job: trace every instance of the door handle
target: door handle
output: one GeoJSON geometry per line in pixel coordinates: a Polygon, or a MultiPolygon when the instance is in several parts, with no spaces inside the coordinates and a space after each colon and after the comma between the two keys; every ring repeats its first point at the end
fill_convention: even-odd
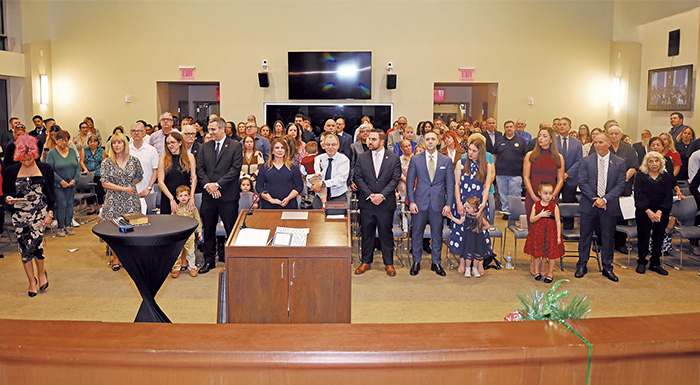
{"type": "Polygon", "coordinates": [[[281,265],[281,279],[284,279],[284,262],[282,262],[281,265]]]}
{"type": "Polygon", "coordinates": [[[292,278],[295,279],[295,262],[293,262],[292,267],[292,278]]]}

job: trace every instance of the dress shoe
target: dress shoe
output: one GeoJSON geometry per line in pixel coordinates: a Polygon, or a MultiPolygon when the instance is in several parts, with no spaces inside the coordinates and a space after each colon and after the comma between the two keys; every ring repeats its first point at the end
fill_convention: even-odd
{"type": "Polygon", "coordinates": [[[191,277],[197,277],[198,274],[197,269],[193,268],[191,268],[190,270],[189,268],[189,273],[191,277]]]}
{"type": "Polygon", "coordinates": [[[386,265],[385,268],[387,275],[391,277],[396,276],[396,271],[393,265],[386,265]]]}
{"type": "Polygon", "coordinates": [[[602,275],[614,282],[618,282],[619,280],[619,278],[611,271],[603,270],[602,275]]]}
{"type": "Polygon", "coordinates": [[[503,220],[509,220],[509,216],[508,214],[504,214],[502,217],[503,220]]]}
{"type": "Polygon", "coordinates": [[[171,277],[174,278],[178,278],[180,274],[180,270],[178,269],[176,270],[171,270],[171,277]]]}
{"type": "Polygon", "coordinates": [[[577,267],[575,274],[575,278],[581,278],[587,274],[587,268],[583,267],[584,268],[579,268],[577,267]]]}
{"type": "Polygon", "coordinates": [[[215,263],[206,263],[199,269],[198,273],[201,274],[205,274],[211,270],[215,268],[215,263]]]}
{"type": "Polygon", "coordinates": [[[432,248],[428,245],[424,245],[423,247],[423,251],[427,254],[431,254],[432,252],[432,248]]]}
{"type": "Polygon", "coordinates": [[[651,266],[650,265],[649,270],[657,273],[661,275],[665,276],[669,274],[668,271],[659,265],[657,266],[651,266]]]}
{"type": "Polygon", "coordinates": [[[39,293],[43,293],[49,286],[48,275],[47,271],[45,269],[45,274],[46,280],[47,280],[45,284],[39,287],[39,293]]]}
{"type": "Polygon", "coordinates": [[[638,263],[637,267],[636,268],[636,272],[639,274],[644,274],[646,270],[646,264],[642,263],[638,263]]]}
{"type": "Polygon", "coordinates": [[[436,274],[442,276],[446,276],[446,272],[444,270],[441,265],[437,264],[431,264],[431,270],[436,272],[436,274]]]}
{"type": "Polygon", "coordinates": [[[411,266],[410,271],[410,275],[413,276],[417,275],[419,273],[420,269],[420,264],[418,263],[413,263],[411,266]]]}
{"type": "Polygon", "coordinates": [[[357,275],[359,275],[365,273],[366,271],[371,269],[371,265],[367,263],[361,263],[354,273],[357,275]]]}

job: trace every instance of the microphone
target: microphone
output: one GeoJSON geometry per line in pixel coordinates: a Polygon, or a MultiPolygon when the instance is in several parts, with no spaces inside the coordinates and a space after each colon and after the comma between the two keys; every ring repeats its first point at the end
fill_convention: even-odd
{"type": "Polygon", "coordinates": [[[241,226],[241,230],[247,228],[246,222],[247,218],[249,215],[253,215],[252,210],[254,205],[259,202],[260,197],[256,194],[253,194],[251,205],[249,209],[246,212],[243,222],[241,226]]]}

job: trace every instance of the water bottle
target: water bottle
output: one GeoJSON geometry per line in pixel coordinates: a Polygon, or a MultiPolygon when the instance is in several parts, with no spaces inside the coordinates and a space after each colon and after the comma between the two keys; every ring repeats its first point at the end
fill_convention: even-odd
{"type": "Polygon", "coordinates": [[[511,253],[509,252],[506,257],[506,264],[505,268],[508,269],[514,269],[514,267],[512,263],[511,262],[512,260],[511,253]]]}

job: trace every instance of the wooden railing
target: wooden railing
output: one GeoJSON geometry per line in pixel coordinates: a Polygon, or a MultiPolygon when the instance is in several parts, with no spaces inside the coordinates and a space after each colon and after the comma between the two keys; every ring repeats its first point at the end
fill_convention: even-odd
{"type": "MultiPolygon", "coordinates": [[[[290,384],[515,384],[582,384],[586,382],[588,350],[585,343],[563,325],[541,321],[518,322],[420,324],[322,324],[318,325],[146,324],[56,321],[0,320],[0,384],[290,384]]],[[[572,327],[592,344],[591,384],[700,384],[700,314],[669,315],[568,321],[572,327]]]]}

